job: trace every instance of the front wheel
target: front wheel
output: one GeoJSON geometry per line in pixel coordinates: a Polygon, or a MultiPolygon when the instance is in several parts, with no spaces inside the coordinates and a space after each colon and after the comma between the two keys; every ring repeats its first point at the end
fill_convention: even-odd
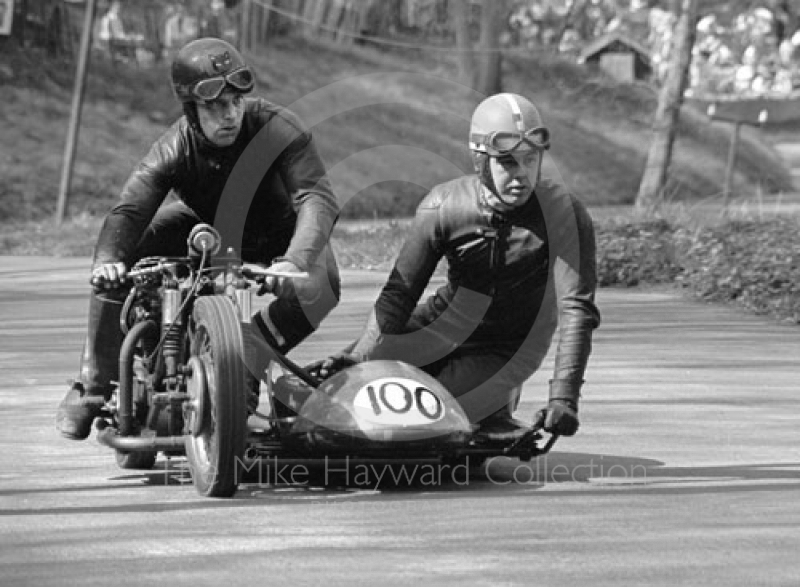
{"type": "Polygon", "coordinates": [[[189,433],[186,438],[186,453],[196,491],[205,497],[231,497],[237,490],[239,467],[243,461],[246,434],[245,371],[243,343],[240,323],[232,301],[224,296],[203,296],[196,300],[193,312],[194,328],[191,343],[191,371],[187,384],[190,401],[189,433]]]}

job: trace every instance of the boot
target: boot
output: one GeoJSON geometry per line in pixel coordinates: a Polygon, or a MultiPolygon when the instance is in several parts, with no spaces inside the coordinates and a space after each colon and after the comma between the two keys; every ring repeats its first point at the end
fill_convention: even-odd
{"type": "Polygon", "coordinates": [[[102,408],[108,398],[101,394],[88,393],[81,382],[74,382],[72,386],[60,404],[56,416],[56,427],[63,437],[73,440],[84,440],[89,436],[94,419],[100,416],[102,408]]]}
{"type": "Polygon", "coordinates": [[[266,375],[271,356],[270,347],[267,341],[277,348],[277,344],[266,328],[258,312],[252,316],[250,323],[242,323],[242,331],[245,354],[246,380],[245,386],[247,396],[246,401],[249,415],[255,414],[260,403],[260,386],[266,375]]]}
{"type": "Polygon", "coordinates": [[[79,379],[71,387],[59,406],[56,415],[56,429],[66,438],[74,440],[83,440],[89,436],[94,419],[100,415],[102,407],[110,398],[115,386],[112,382],[118,380],[119,354],[123,336],[119,326],[122,303],[116,296],[91,294],[89,310],[88,333],[82,357],[79,379]]]}
{"type": "Polygon", "coordinates": [[[479,427],[476,435],[480,438],[489,442],[506,443],[512,442],[516,440],[529,430],[530,425],[524,421],[514,418],[512,414],[517,408],[520,398],[522,387],[518,386],[511,391],[511,398],[509,403],[496,412],[479,422],[479,427]]]}

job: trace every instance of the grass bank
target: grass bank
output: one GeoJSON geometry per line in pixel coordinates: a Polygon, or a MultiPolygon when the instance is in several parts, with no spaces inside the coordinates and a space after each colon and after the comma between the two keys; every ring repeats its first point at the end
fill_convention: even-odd
{"type": "MultiPolygon", "coordinates": [[[[504,88],[532,97],[541,107],[554,136],[548,164],[595,211],[601,285],[672,284],[700,298],[734,304],[751,311],[798,323],[800,245],[797,217],[778,218],[760,214],[698,220],[697,203],[719,200],[728,148],[729,129],[684,106],[667,191],[669,204],[660,218],[643,218],[617,210],[633,201],[641,177],[655,103],[654,91],[642,85],[621,85],[558,58],[544,54],[504,59],[504,88]]],[[[387,270],[404,236],[404,222],[387,219],[407,217],[431,186],[471,170],[466,144],[470,113],[481,97],[450,79],[455,66],[448,55],[399,55],[281,37],[263,52],[250,56],[258,77],[257,93],[293,109],[311,124],[348,220],[368,218],[374,222],[339,226],[332,239],[342,266],[387,270]]],[[[95,57],[91,65],[67,219],[60,227],[52,224],[68,119],[74,63],[47,61],[40,53],[15,51],[5,56],[0,78],[5,91],[0,117],[4,144],[0,154],[0,254],[71,256],[89,256],[104,213],[110,208],[131,168],[180,111],[170,91],[167,65],[139,69],[113,65],[95,57]]],[[[762,132],[744,128],[733,189],[742,198],[791,190],[791,178],[762,132]]]]}
{"type": "MultiPolygon", "coordinates": [[[[455,65],[449,55],[399,55],[280,37],[260,53],[249,55],[258,76],[256,93],[293,109],[312,126],[347,218],[407,217],[430,187],[472,169],[466,147],[470,114],[482,96],[452,80],[455,65]]],[[[641,85],[620,85],[556,56],[544,54],[504,59],[504,89],[521,93],[537,101],[554,136],[549,165],[591,206],[632,203],[641,177],[655,103],[653,91],[641,85]]],[[[146,68],[111,64],[95,55],[91,62],[68,211],[68,216],[101,215],[113,204],[127,175],[155,138],[181,113],[171,93],[167,64],[146,68]]],[[[49,60],[34,50],[18,51],[11,45],[0,72],[5,97],[0,119],[4,134],[0,163],[0,222],[45,220],[54,213],[68,122],[74,64],[49,60]]],[[[728,134],[688,107],[684,108],[667,191],[670,201],[690,201],[717,197],[722,191],[728,134]]],[[[744,128],[733,188],[741,195],[790,189],[791,179],[768,142],[754,129],[744,128]]]]}

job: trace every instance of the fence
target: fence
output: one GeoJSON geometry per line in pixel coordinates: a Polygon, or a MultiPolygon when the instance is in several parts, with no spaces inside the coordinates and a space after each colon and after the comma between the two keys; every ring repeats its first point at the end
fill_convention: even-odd
{"type": "MultiPolygon", "coordinates": [[[[401,14],[409,0],[380,1],[376,0],[241,0],[229,9],[219,3],[213,8],[210,2],[160,2],[153,0],[119,3],[119,17],[126,33],[126,37],[109,40],[100,34],[100,26],[113,2],[109,0],[99,0],[94,36],[94,48],[104,48],[112,58],[131,52],[132,46],[156,60],[162,58],[187,41],[202,36],[217,36],[225,38],[244,49],[251,50],[268,43],[270,37],[291,32],[314,38],[324,38],[347,44],[361,40],[369,29],[373,30],[391,14],[401,14]],[[387,11],[389,3],[395,7],[387,11]]],[[[18,0],[15,5],[14,33],[8,39],[26,47],[40,47],[57,56],[75,56],[79,49],[85,3],[65,0],[18,0]]]]}

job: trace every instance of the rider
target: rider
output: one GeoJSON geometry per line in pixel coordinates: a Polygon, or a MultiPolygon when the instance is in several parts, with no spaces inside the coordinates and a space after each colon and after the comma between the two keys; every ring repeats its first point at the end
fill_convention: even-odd
{"type": "Polygon", "coordinates": [[[415,364],[437,378],[458,399],[472,423],[480,423],[480,430],[498,435],[517,435],[527,426],[512,417],[524,382],[538,369],[548,351],[554,332],[560,327],[553,379],[549,383],[549,403],[540,413],[549,432],[570,436],[578,430],[578,401],[591,346],[592,333],[601,321],[594,301],[596,286],[595,240],[592,220],[581,202],[554,179],[542,174],[543,157],[550,144],[550,134],[533,103],[520,95],[503,93],[487,98],[476,107],[471,120],[470,145],[476,173],[435,186],[419,205],[409,234],[360,337],[343,352],[316,366],[323,378],[351,363],[369,359],[396,359],[415,364]],[[423,303],[417,305],[442,256],[448,261],[447,282],[423,303]]]}
{"type": "Polygon", "coordinates": [[[149,256],[185,256],[191,227],[201,222],[214,224],[246,261],[268,264],[284,274],[307,272],[311,278],[269,277],[258,293],[276,292],[276,300],[252,316],[258,332],[286,353],[314,331],[324,317],[337,305],[339,297],[339,271],[327,241],[340,210],[310,132],[291,111],[260,98],[244,96],[254,88],[254,74],[235,47],[217,38],[202,38],[188,43],[177,53],[171,72],[173,88],[185,114],[155,142],[124,184],[120,201],[106,217],[95,248],[92,273],[93,282],[100,282],[104,291],[91,294],[87,338],[79,377],[58,408],[56,427],[67,438],[81,440],[89,435],[92,422],[108,399],[118,378],[118,357],[121,344],[120,319],[126,272],[139,259],[149,256]],[[177,198],[164,201],[171,191],[177,198]]]}

